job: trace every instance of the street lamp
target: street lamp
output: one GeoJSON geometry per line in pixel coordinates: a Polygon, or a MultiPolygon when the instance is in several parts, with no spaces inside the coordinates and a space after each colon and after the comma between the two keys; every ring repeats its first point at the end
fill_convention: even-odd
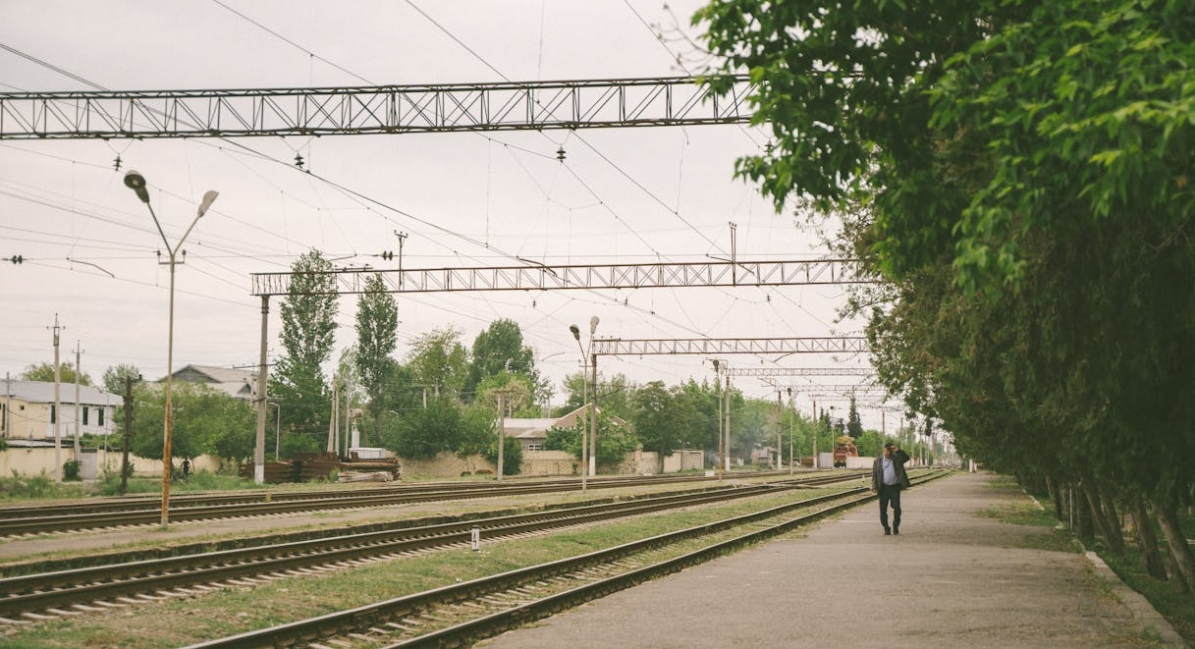
{"type": "Polygon", "coordinates": [[[172,459],[171,454],[172,430],[172,364],[173,342],[174,300],[176,257],[184,242],[198,221],[206,212],[217,197],[219,193],[211,189],[205,193],[198,207],[196,216],[184,234],[172,249],[150,202],[146,179],[138,172],[131,170],[124,176],[124,184],[134,191],[138,197],[147,207],[169,254],[170,283],[169,302],[167,375],[166,374],[162,493],[161,516],[161,527],[167,528],[169,520],[169,492],[171,480],[172,459]]]}
{"type": "MultiPolygon", "coordinates": [[[[577,342],[583,363],[582,375],[581,375],[583,386],[583,413],[588,406],[588,401],[587,356],[580,342],[580,329],[575,325],[570,325],[570,331],[577,342]]],[[[581,473],[581,483],[582,491],[587,491],[587,433],[584,424],[582,428],[581,473]]]]}
{"type": "Polygon", "coordinates": [[[596,441],[598,412],[597,411],[597,396],[598,388],[597,379],[596,354],[593,350],[593,338],[599,323],[599,319],[596,315],[591,317],[590,324],[590,337],[589,341],[590,355],[591,383],[593,387],[592,392],[592,415],[590,419],[591,427],[589,463],[590,477],[596,477],[596,441]]]}

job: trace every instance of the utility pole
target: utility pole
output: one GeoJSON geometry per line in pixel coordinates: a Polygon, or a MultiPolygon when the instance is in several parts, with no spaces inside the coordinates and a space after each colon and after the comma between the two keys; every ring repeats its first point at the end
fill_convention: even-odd
{"type": "Polygon", "coordinates": [[[776,452],[777,456],[776,465],[776,469],[779,470],[782,465],[782,452],[781,431],[783,419],[783,414],[782,391],[778,389],[777,392],[777,412],[778,416],[777,425],[777,447],[776,452]]]}
{"type": "Polygon", "coordinates": [[[80,445],[80,432],[79,428],[80,422],[80,386],[81,364],[80,358],[81,354],[80,341],[77,340],[76,351],[75,376],[75,393],[74,424],[73,447],[75,461],[79,461],[81,452],[80,445]]]}
{"type": "Polygon", "coordinates": [[[813,432],[813,442],[812,446],[813,466],[814,470],[819,468],[819,461],[817,449],[817,441],[820,430],[820,419],[817,412],[816,400],[811,397],[812,405],[812,412],[814,421],[813,432]]]}
{"type": "Polygon", "coordinates": [[[730,376],[728,373],[725,378],[725,388],[724,393],[725,405],[724,409],[725,421],[724,431],[725,439],[725,448],[726,452],[725,459],[726,464],[725,469],[728,473],[730,469],[730,454],[731,450],[730,443],[730,404],[730,376]]]}
{"type": "Polygon", "coordinates": [[[500,427],[499,425],[498,448],[497,473],[497,481],[501,482],[503,480],[504,466],[505,417],[504,406],[504,400],[505,392],[501,390],[497,393],[500,427]]]}
{"type": "Polygon", "coordinates": [[[714,359],[715,378],[714,389],[717,396],[718,410],[717,424],[718,422],[716,473],[719,480],[722,478],[724,459],[724,450],[722,429],[723,423],[723,411],[724,400],[721,394],[721,375],[719,374],[720,362],[718,359],[714,359]]]}
{"type": "Polygon", "coordinates": [[[3,438],[7,438],[11,437],[11,381],[8,371],[5,378],[6,388],[5,403],[3,415],[3,438]]]}
{"type": "Polygon", "coordinates": [[[61,415],[60,392],[60,367],[59,354],[60,330],[66,327],[60,327],[57,312],[55,318],[55,323],[53,327],[54,369],[55,386],[54,390],[55,398],[53,416],[55,443],[55,483],[60,484],[62,480],[61,441],[61,431],[60,427],[61,415]]]}
{"type": "Polygon", "coordinates": [[[125,422],[122,438],[122,458],[121,471],[120,494],[125,495],[127,491],[127,480],[129,472],[129,464],[130,440],[132,429],[134,403],[132,389],[133,378],[126,375],[126,389],[123,399],[125,422]]]}

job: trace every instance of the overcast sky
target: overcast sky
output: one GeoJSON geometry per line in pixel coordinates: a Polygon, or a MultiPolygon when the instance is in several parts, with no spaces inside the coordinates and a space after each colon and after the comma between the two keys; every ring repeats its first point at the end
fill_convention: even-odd
{"type": "MultiPolygon", "coordinates": [[[[154,254],[164,248],[148,212],[121,180],[129,168],[145,174],[156,211],[172,244],[182,235],[206,189],[221,195],[186,241],[186,264],[177,269],[174,365],[256,366],[259,351],[260,299],[250,295],[250,273],[285,271],[299,254],[316,247],[340,266],[396,267],[378,255],[399,249],[395,231],[405,232],[404,268],[512,265],[516,256],[554,265],[697,261],[730,256],[730,221],[737,224],[739,258],[764,260],[824,257],[823,237],[790,215],[777,215],[752,185],[732,179],[734,159],[766,146],[767,133],[743,125],[564,131],[347,136],[312,138],[0,141],[0,259],[22,254],[24,264],[0,263],[0,372],[19,373],[31,364],[53,361],[51,328],[58,313],[64,361],[82,347],[82,368],[97,380],[108,366],[129,362],[154,379],[165,374],[169,273],[154,254]],[[294,167],[296,153],[319,179],[294,167]]],[[[656,77],[698,72],[708,61],[695,46],[689,18],[701,3],[652,0],[349,2],[210,0],[122,1],[0,0],[0,92],[82,90],[223,89],[656,77]]],[[[556,382],[578,369],[580,354],[567,328],[600,316],[598,335],[628,338],[763,337],[858,335],[858,323],[835,323],[846,288],[828,287],[470,293],[399,296],[399,360],[404,360],[414,337],[439,327],[456,327],[467,344],[494,319],[509,318],[519,323],[543,371],[556,382]]],[[[602,373],[623,373],[636,383],[713,378],[708,358],[601,358],[602,373]]],[[[784,367],[867,366],[865,357],[791,356],[777,362],[784,367]]],[[[336,353],[355,342],[355,297],[341,297],[336,353]]],[[[269,356],[279,354],[278,299],[271,303],[269,356]]],[[[776,395],[756,379],[738,378],[734,384],[750,396],[776,395]]],[[[776,365],[774,358],[734,357],[736,367],[776,365]]],[[[879,428],[879,415],[865,410],[865,425],[879,428]]]]}

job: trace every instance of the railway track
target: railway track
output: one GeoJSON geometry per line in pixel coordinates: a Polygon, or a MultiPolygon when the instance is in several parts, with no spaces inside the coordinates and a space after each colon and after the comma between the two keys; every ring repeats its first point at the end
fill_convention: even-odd
{"type": "MultiPolygon", "coordinates": [[[[352,509],[421,502],[486,498],[574,491],[581,491],[578,479],[484,483],[438,483],[396,486],[377,489],[330,490],[291,492],[242,492],[234,494],[208,494],[173,497],[169,520],[176,522],[272,515],[308,511],[352,509]]],[[[12,507],[0,508],[0,538],[43,534],[53,532],[75,531],[158,524],[161,518],[160,499],[137,498],[79,502],[57,505],[12,507]]],[[[588,481],[588,489],[605,489],[689,482],[699,483],[717,481],[716,477],[690,476],[658,476],[646,478],[603,478],[588,481]]],[[[783,472],[750,474],[754,477],[787,475],[783,472]]]]}
{"type": "Polygon", "coordinates": [[[278,536],[240,543],[249,546],[212,552],[206,551],[148,560],[117,562],[98,561],[93,565],[41,572],[0,579],[0,622],[16,623],[98,610],[162,596],[193,595],[228,584],[243,585],[243,580],[321,571],[364,561],[376,561],[470,543],[475,533],[489,541],[543,533],[552,530],[630,516],[727,501],[858,479],[859,474],[838,473],[779,482],[646,497],[624,502],[592,504],[436,524],[416,525],[407,520],[402,527],[316,538],[280,541],[278,536]]]}
{"type": "MultiPolygon", "coordinates": [[[[876,498],[861,487],[845,495],[827,496],[669,533],[572,558],[542,564],[283,625],[191,645],[184,649],[257,649],[267,647],[303,649],[369,647],[375,649],[409,649],[467,647],[474,642],[638,584],[710,560],[737,549],[792,530],[876,498]]],[[[940,471],[913,479],[916,485],[947,474],[940,471]]]]}

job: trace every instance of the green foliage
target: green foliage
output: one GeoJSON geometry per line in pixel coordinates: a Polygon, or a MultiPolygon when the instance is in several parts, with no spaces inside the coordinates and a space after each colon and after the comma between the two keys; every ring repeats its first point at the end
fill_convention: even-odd
{"type": "MultiPolygon", "coordinates": [[[[251,457],[256,428],[256,415],[251,405],[207,385],[185,382],[173,382],[171,396],[174,414],[172,426],[172,457],[177,458],[193,458],[203,454],[235,459],[251,457]]],[[[134,414],[130,449],[140,457],[161,457],[163,453],[163,441],[165,402],[164,384],[141,383],[134,386],[134,414]]],[[[124,423],[122,417],[116,422],[118,432],[124,434],[124,423]]]]}
{"type": "Polygon", "coordinates": [[[500,394],[507,417],[520,416],[538,416],[538,411],[533,408],[532,400],[534,395],[534,388],[529,379],[522,375],[514,374],[503,371],[487,377],[476,386],[476,403],[483,404],[497,412],[500,394]]]}
{"type": "Polygon", "coordinates": [[[442,395],[459,395],[465,384],[468,376],[469,358],[468,351],[460,342],[460,332],[454,328],[448,327],[419,335],[411,344],[405,367],[410,371],[413,383],[432,392],[437,392],[442,395]]]}
{"type": "Polygon", "coordinates": [[[465,456],[475,454],[483,454],[489,451],[493,445],[496,437],[496,417],[493,410],[483,405],[475,404],[463,407],[460,421],[461,441],[456,453],[465,456]]]}
{"type": "Polygon", "coordinates": [[[428,408],[415,409],[385,423],[382,438],[383,445],[400,456],[415,459],[430,459],[440,452],[454,452],[461,447],[464,440],[461,423],[462,418],[461,409],[455,400],[444,397],[429,399],[428,408]]]}
{"type": "Polygon", "coordinates": [[[473,343],[465,390],[476,394],[478,386],[487,378],[504,372],[524,375],[532,386],[539,385],[539,376],[534,366],[533,353],[530,347],[524,345],[522,333],[517,323],[507,319],[500,319],[491,323],[487,329],[478,334],[473,343]]]}
{"type": "Polygon", "coordinates": [[[126,390],[126,379],[131,379],[134,383],[142,381],[141,371],[133,365],[129,364],[119,364],[117,365],[108,367],[104,372],[101,379],[101,384],[104,390],[111,393],[119,395],[124,395],[126,390]]]}
{"type": "Polygon", "coordinates": [[[73,498],[78,498],[86,495],[78,484],[68,485],[56,485],[53,477],[43,472],[36,476],[22,476],[13,469],[11,478],[0,477],[0,500],[7,501],[16,501],[36,499],[73,498]]]}
{"type": "MultiPolygon", "coordinates": [[[[617,465],[623,461],[626,453],[635,451],[640,445],[639,439],[629,430],[622,426],[616,425],[606,413],[599,412],[597,423],[597,438],[596,465],[601,466],[617,465]]],[[[554,427],[548,430],[544,446],[545,450],[559,450],[568,452],[581,459],[582,432],[588,433],[588,420],[579,416],[574,426],[567,428],[554,427]]]]}
{"type": "Polygon", "coordinates": [[[287,297],[283,299],[280,307],[282,323],[280,338],[286,353],[275,364],[270,376],[269,394],[280,400],[284,427],[290,432],[312,432],[321,427],[327,429],[331,411],[331,391],[320,367],[330,358],[333,347],[338,306],[331,263],[317,250],[311,250],[298,258],[291,266],[292,276],[287,297]]]}
{"type": "MultiPolygon", "coordinates": [[[[47,382],[53,383],[55,379],[54,366],[52,362],[28,365],[21,375],[21,380],[47,382]]],[[[73,365],[69,362],[59,362],[59,382],[63,384],[74,384],[76,373],[73,365]]],[[[92,381],[88,373],[82,373],[79,377],[79,385],[92,386],[92,381]]]]}
{"type": "Polygon", "coordinates": [[[389,291],[378,272],[366,278],[365,291],[358,299],[356,321],[358,338],[355,359],[360,381],[369,399],[369,409],[376,423],[385,406],[389,386],[395,375],[396,363],[391,356],[397,343],[398,308],[394,296],[389,291]]]}
{"type": "Polygon", "coordinates": [[[63,463],[63,480],[73,482],[81,480],[80,468],[80,464],[78,460],[69,460],[63,463]]]}
{"type": "MultiPolygon", "coordinates": [[[[517,475],[521,470],[522,455],[523,451],[521,443],[514,437],[508,436],[504,438],[502,475],[517,475]]],[[[498,460],[498,440],[495,436],[490,439],[489,444],[483,449],[482,456],[496,465],[498,460]]]]}
{"type": "Polygon", "coordinates": [[[879,457],[883,452],[884,439],[878,431],[872,430],[867,430],[857,437],[855,442],[860,456],[879,457]]]}

